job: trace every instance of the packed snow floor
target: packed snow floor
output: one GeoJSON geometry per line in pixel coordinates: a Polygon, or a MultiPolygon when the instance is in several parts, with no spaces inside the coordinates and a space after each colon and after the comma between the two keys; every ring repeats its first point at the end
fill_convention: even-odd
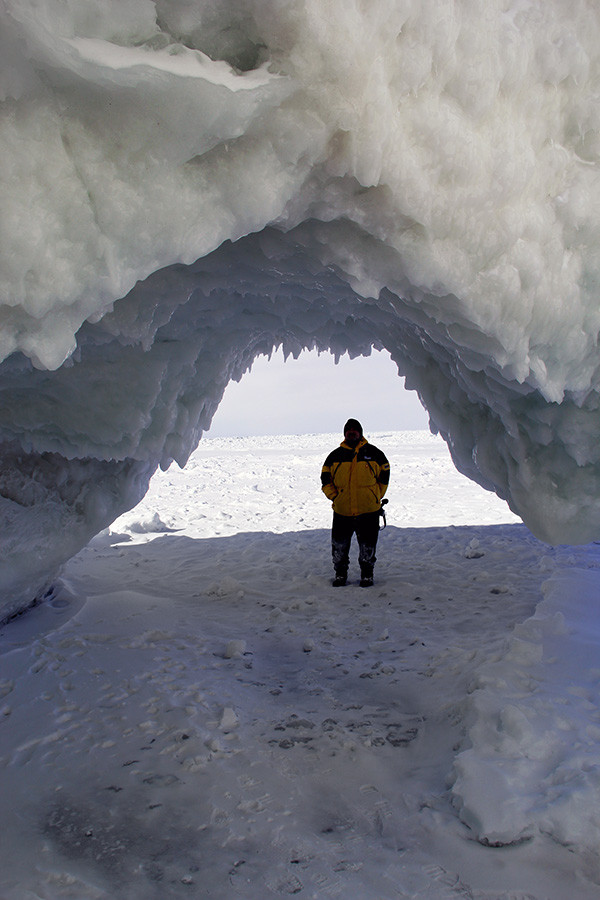
{"type": "Polygon", "coordinates": [[[0,766],[1,820],[0,899],[5,900],[162,900],[166,898],[343,898],[347,900],[454,900],[591,900],[600,896],[600,709],[599,546],[549,548],[534,539],[501,502],[456,474],[442,441],[422,432],[371,435],[393,465],[387,529],[381,533],[374,588],[360,589],[356,566],[347,588],[332,588],[329,548],[330,506],[320,491],[319,476],[323,457],[340,441],[337,435],[204,440],[183,472],[174,467],[156,477],[144,502],[99,536],[66,567],[63,579],[44,603],[3,627],[0,634],[0,766]]]}

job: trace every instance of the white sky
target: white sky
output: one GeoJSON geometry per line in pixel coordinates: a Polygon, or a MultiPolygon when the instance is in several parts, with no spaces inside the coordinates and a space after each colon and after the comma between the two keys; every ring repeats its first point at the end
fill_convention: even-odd
{"type": "Polygon", "coordinates": [[[415,393],[404,388],[404,379],[398,376],[396,367],[387,352],[374,351],[370,357],[359,357],[352,360],[345,355],[337,365],[330,353],[305,352],[296,360],[290,358],[285,363],[281,349],[269,360],[265,356],[257,358],[251,371],[238,383],[230,382],[207,436],[212,437],[340,432],[348,417],[359,419],[366,434],[384,430],[428,430],[428,418],[415,393]]]}

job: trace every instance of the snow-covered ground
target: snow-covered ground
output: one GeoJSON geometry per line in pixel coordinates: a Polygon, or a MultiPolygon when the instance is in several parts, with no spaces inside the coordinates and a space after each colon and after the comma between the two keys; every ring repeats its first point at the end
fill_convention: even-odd
{"type": "Polygon", "coordinates": [[[269,897],[442,900],[463,897],[479,900],[591,900],[600,896],[600,709],[600,617],[597,604],[600,546],[551,548],[535,540],[503,504],[457,474],[441,441],[422,431],[371,435],[393,464],[387,529],[381,535],[374,588],[359,589],[356,568],[344,590],[330,587],[329,505],[319,490],[320,465],[338,435],[203,440],[184,472],[174,467],[156,477],[144,502],[98,537],[65,567],[64,580],[45,603],[5,626],[0,633],[0,750],[1,839],[0,896],[3,900],[161,900],[172,897],[262,900],[269,897]]]}

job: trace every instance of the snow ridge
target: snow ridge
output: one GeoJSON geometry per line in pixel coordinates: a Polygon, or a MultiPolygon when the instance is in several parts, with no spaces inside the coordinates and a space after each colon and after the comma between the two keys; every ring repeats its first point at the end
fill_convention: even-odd
{"type": "MultiPolygon", "coordinates": [[[[600,803],[600,714],[596,705],[600,680],[598,645],[600,634],[596,601],[598,573],[597,563],[587,570],[572,569],[552,576],[542,587],[546,598],[539,603],[533,616],[517,626],[496,660],[488,662],[476,671],[467,715],[473,722],[467,735],[472,746],[458,755],[455,764],[454,801],[464,822],[476,833],[478,840],[493,846],[513,845],[543,832],[569,848],[576,848],[591,860],[595,859],[600,803]]],[[[596,877],[600,876],[600,868],[595,864],[596,877]]]]}

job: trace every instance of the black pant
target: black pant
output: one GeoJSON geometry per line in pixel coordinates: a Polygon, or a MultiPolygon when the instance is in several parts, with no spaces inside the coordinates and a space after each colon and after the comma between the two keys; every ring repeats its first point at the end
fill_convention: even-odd
{"type": "Polygon", "coordinates": [[[337,575],[347,575],[349,560],[349,553],[352,535],[356,534],[359,547],[359,554],[358,559],[362,576],[372,576],[376,558],[375,554],[379,531],[379,511],[355,516],[345,516],[334,513],[332,529],[332,555],[334,568],[337,575]]]}

